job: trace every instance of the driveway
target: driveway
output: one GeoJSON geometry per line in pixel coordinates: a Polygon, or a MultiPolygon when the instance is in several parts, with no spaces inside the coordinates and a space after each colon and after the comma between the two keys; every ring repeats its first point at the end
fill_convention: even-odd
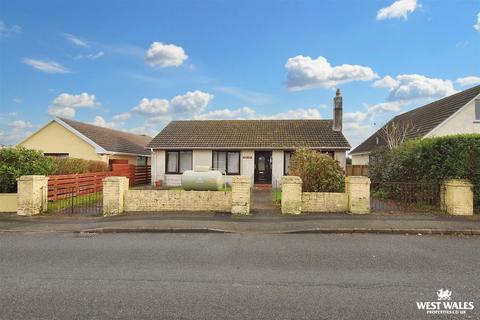
{"type": "Polygon", "coordinates": [[[437,318],[417,309],[416,301],[437,301],[436,290],[447,289],[452,291],[452,301],[473,301],[477,309],[462,316],[441,316],[442,319],[478,319],[480,279],[478,275],[480,238],[461,237],[399,236],[375,235],[275,235],[203,234],[132,234],[110,235],[34,234],[4,233],[0,236],[0,318],[5,319],[430,319],[437,318]]]}

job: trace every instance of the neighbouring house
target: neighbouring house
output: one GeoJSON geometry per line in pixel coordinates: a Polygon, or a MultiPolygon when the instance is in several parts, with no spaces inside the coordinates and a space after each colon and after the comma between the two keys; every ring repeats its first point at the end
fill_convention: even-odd
{"type": "Polygon", "coordinates": [[[392,123],[396,129],[405,132],[406,138],[421,138],[459,134],[466,133],[476,133],[480,134],[480,86],[476,86],[471,88],[396,116],[362,143],[351,151],[352,161],[352,165],[368,165],[370,153],[378,148],[387,146],[387,135],[384,128],[392,128],[392,123]]]}
{"type": "Polygon", "coordinates": [[[283,175],[288,175],[290,157],[297,148],[307,148],[314,149],[327,154],[339,161],[343,168],[346,164],[346,153],[351,147],[342,132],[342,98],[337,90],[337,95],[334,99],[334,120],[206,120],[172,121],[146,146],[152,149],[152,183],[160,181],[167,186],[176,186],[181,184],[181,175],[184,171],[194,169],[198,166],[205,166],[225,173],[229,183],[232,175],[243,175],[250,176],[253,184],[279,185],[283,175]]]}
{"type": "Polygon", "coordinates": [[[45,155],[57,157],[67,157],[101,161],[111,164],[117,160],[127,160],[129,164],[138,165],[145,165],[150,164],[150,151],[144,147],[151,141],[151,137],[111,129],[68,119],[62,118],[55,118],[18,144],[29,149],[41,150],[45,155]]]}

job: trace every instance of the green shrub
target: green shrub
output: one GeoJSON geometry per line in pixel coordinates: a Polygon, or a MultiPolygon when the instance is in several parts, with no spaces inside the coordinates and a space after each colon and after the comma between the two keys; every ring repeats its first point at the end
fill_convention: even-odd
{"type": "Polygon", "coordinates": [[[14,147],[10,148],[6,148],[0,149],[0,193],[11,193],[17,191],[17,186],[16,179],[23,175],[49,175],[53,173],[55,169],[52,159],[43,156],[41,152],[20,147],[14,147]]]}
{"type": "Polygon", "coordinates": [[[93,172],[100,172],[109,171],[108,166],[105,162],[99,161],[87,160],[75,158],[64,158],[52,157],[55,169],[53,174],[57,175],[66,174],[84,173],[93,172]]]}
{"type": "Polygon", "coordinates": [[[374,185],[384,182],[395,181],[415,181],[436,182],[440,183],[444,180],[457,178],[470,180],[474,185],[474,190],[475,204],[477,211],[480,210],[480,134],[463,134],[443,137],[417,139],[408,141],[398,148],[392,151],[380,150],[372,153],[369,166],[369,175],[374,185]]]}
{"type": "Polygon", "coordinates": [[[289,175],[298,176],[302,179],[302,189],[306,192],[343,192],[345,183],[344,174],[343,170],[338,162],[327,155],[318,152],[314,150],[298,149],[292,156],[290,160],[289,175]]]}

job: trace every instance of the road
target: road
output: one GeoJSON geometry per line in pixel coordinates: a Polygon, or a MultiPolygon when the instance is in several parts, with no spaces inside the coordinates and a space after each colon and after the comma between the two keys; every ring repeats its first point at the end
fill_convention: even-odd
{"type": "Polygon", "coordinates": [[[474,319],[480,317],[480,237],[361,235],[348,235],[182,234],[111,234],[84,236],[70,234],[0,233],[0,319],[437,319],[474,319]],[[473,301],[476,308],[465,315],[449,316],[428,315],[417,309],[416,301],[437,301],[436,290],[447,288],[452,291],[452,301],[473,301]]]}

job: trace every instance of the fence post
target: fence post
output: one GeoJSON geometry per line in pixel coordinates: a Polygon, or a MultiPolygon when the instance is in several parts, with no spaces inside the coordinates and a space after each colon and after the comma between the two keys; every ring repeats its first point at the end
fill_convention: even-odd
{"type": "Polygon", "coordinates": [[[449,214],[454,215],[473,215],[473,184],[466,180],[455,179],[451,179],[444,182],[442,187],[441,194],[441,208],[449,214]]]}
{"type": "Polygon", "coordinates": [[[234,215],[249,215],[250,213],[251,194],[250,185],[250,176],[232,176],[232,204],[231,213],[234,215]]]}
{"type": "Polygon", "coordinates": [[[300,177],[296,176],[283,176],[282,179],[282,187],[281,210],[282,214],[289,214],[296,215],[301,213],[302,195],[302,181],[300,177]]]}
{"type": "Polygon", "coordinates": [[[41,175],[29,175],[23,176],[17,179],[18,200],[17,209],[17,215],[26,216],[36,215],[41,213],[47,211],[48,201],[48,177],[41,175]]]}
{"type": "Polygon", "coordinates": [[[366,214],[370,213],[370,180],[368,177],[358,176],[350,176],[345,178],[346,186],[346,190],[348,201],[348,211],[353,214],[366,214]]]}
{"type": "Polygon", "coordinates": [[[125,177],[112,176],[103,179],[103,216],[117,215],[124,212],[124,193],[128,190],[129,184],[129,179],[125,177]]]}

